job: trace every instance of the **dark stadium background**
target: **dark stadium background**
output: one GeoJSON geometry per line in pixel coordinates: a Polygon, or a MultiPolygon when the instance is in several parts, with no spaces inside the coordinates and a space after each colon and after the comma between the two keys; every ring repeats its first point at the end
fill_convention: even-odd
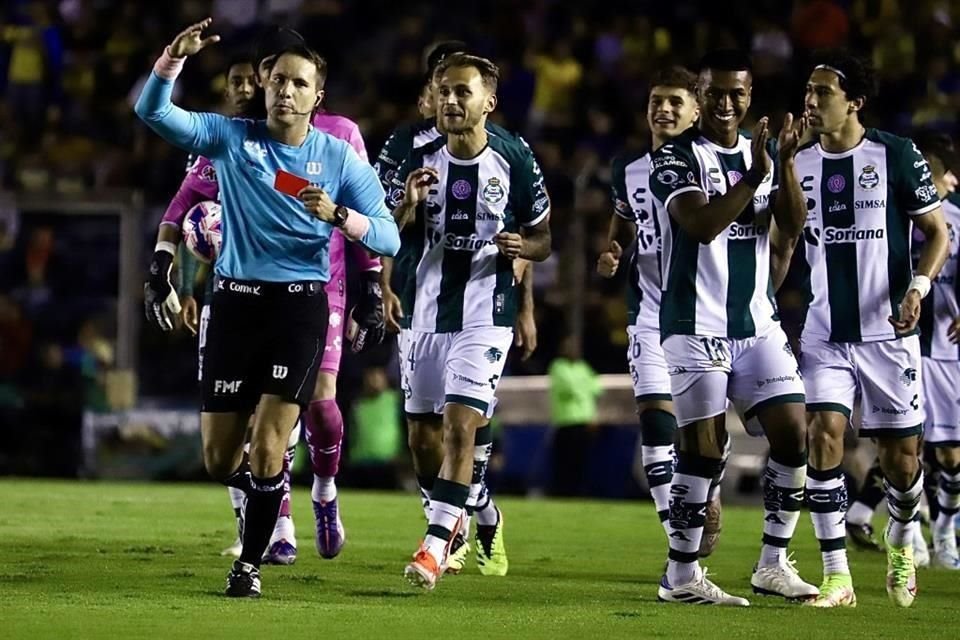
{"type": "MultiPolygon", "coordinates": [[[[541,347],[529,362],[510,364],[511,374],[543,374],[567,331],[582,336],[584,358],[600,373],[625,373],[624,277],[604,282],[593,271],[611,211],[608,195],[609,160],[615,153],[644,147],[647,80],[652,70],[666,63],[694,64],[706,49],[735,45],[751,51],[756,69],[751,118],[769,114],[776,127],[785,109],[800,110],[809,53],[817,47],[848,46],[873,60],[880,77],[880,98],[868,107],[867,123],[904,135],[922,126],[956,134],[960,82],[960,2],[945,0],[778,0],[571,2],[494,0],[452,3],[381,0],[189,0],[161,2],[95,0],[5,0],[0,11],[0,434],[0,473],[72,475],[83,473],[80,433],[83,413],[124,406],[134,389],[138,407],[189,409],[194,401],[195,341],[183,331],[169,336],[140,325],[142,276],[159,217],[182,178],[186,155],[147,130],[132,114],[132,102],[160,49],[185,25],[211,14],[222,42],[189,61],[177,87],[177,103],[190,109],[217,109],[225,60],[250,45],[263,24],[278,23],[296,27],[330,61],[327,106],[358,121],[373,159],[396,123],[414,118],[425,48],[439,39],[457,38],[499,63],[503,77],[495,120],[527,137],[538,154],[553,201],[554,257],[535,272],[541,347]],[[544,89],[548,69],[563,67],[575,78],[567,85],[544,89]]],[[[345,359],[340,400],[346,409],[355,398],[364,366],[391,366],[388,348],[362,359],[345,359]]],[[[599,469],[630,437],[611,429],[595,463],[599,469]]],[[[788,289],[780,294],[785,320],[796,323],[798,296],[788,289]]],[[[631,487],[596,487],[598,494],[630,494],[631,487]]],[[[538,436],[523,436],[535,452],[538,436]]]]}

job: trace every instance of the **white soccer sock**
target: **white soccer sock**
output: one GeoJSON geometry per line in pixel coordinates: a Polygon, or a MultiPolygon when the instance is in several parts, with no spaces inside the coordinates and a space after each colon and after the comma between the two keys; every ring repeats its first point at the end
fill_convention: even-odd
{"type": "Polygon", "coordinates": [[[784,465],[769,458],[764,475],[764,504],[765,514],[763,530],[763,542],[759,564],[760,567],[774,566],[786,560],[786,550],[795,530],[800,516],[807,470],[806,464],[796,467],[784,465]]]}
{"type": "Polygon", "coordinates": [[[312,500],[315,502],[329,502],[337,497],[337,490],[334,477],[324,477],[314,476],[314,479],[311,491],[312,500]]]}
{"type": "Polygon", "coordinates": [[[956,515],[960,509],[960,469],[941,469],[937,495],[937,500],[939,508],[939,513],[933,527],[933,534],[935,539],[941,539],[955,535],[955,523],[956,515]]]}
{"type": "Polygon", "coordinates": [[[296,546],[295,532],[295,527],[291,516],[278,516],[276,524],[271,539],[271,544],[276,541],[281,539],[285,539],[294,546],[296,546]]]}
{"type": "Polygon", "coordinates": [[[846,508],[847,496],[844,477],[839,467],[828,470],[816,470],[811,467],[807,470],[806,493],[816,537],[819,541],[823,564],[824,576],[839,574],[849,575],[849,570],[845,545],[845,523],[844,512],[846,508]]]}
{"type": "Polygon", "coordinates": [[[643,446],[641,448],[641,458],[648,485],[660,520],[665,532],[669,537],[670,531],[668,520],[670,497],[670,482],[673,476],[674,468],[674,445],[662,446],[643,446]]]}
{"type": "Polygon", "coordinates": [[[885,481],[885,488],[890,519],[888,522],[886,536],[889,544],[896,547],[902,547],[912,543],[913,532],[910,527],[918,513],[923,484],[923,472],[921,468],[910,487],[906,491],[901,491],[885,481]]]}

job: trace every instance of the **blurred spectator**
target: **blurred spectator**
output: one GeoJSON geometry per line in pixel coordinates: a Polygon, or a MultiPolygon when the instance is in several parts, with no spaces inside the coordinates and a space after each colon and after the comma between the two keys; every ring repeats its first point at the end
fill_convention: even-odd
{"type": "Polygon", "coordinates": [[[798,0],[791,19],[791,31],[794,43],[799,48],[809,51],[817,49],[839,47],[846,43],[849,30],[849,21],[845,10],[832,0],[798,0]]]}
{"type": "Polygon", "coordinates": [[[364,371],[362,395],[354,403],[348,440],[349,446],[348,450],[350,483],[354,486],[368,488],[392,489],[400,486],[398,477],[405,447],[401,417],[401,398],[399,392],[390,388],[385,371],[379,367],[371,367],[364,371]]]}
{"type": "Polygon", "coordinates": [[[573,109],[575,92],[583,77],[583,66],[573,55],[570,42],[563,38],[557,38],[548,52],[531,55],[528,64],[535,77],[534,96],[529,118],[531,128],[537,131],[544,127],[557,128],[570,127],[573,123],[573,109]]]}
{"type": "Polygon", "coordinates": [[[551,363],[549,368],[550,390],[551,422],[554,427],[551,494],[557,496],[576,496],[585,494],[588,464],[597,425],[597,399],[603,393],[597,375],[587,362],[583,360],[578,337],[569,335],[561,343],[559,356],[551,363]]]}

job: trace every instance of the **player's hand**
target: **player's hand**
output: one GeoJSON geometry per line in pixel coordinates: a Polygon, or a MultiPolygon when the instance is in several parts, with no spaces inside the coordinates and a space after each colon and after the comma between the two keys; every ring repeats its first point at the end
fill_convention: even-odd
{"type": "Polygon", "coordinates": [[[948,328],[947,333],[948,338],[951,343],[956,344],[960,344],[960,316],[957,316],[953,321],[948,328]]]}
{"type": "Polygon", "coordinates": [[[510,259],[515,259],[520,257],[523,247],[523,239],[520,234],[505,232],[497,233],[493,238],[494,242],[501,254],[510,259]]]}
{"type": "Polygon", "coordinates": [[[365,273],[365,280],[359,303],[351,311],[346,334],[351,343],[351,349],[354,353],[358,353],[382,343],[386,332],[383,304],[383,297],[379,280],[380,272],[370,271],[365,273]]]}
{"type": "Polygon", "coordinates": [[[200,22],[191,25],[178,34],[168,48],[170,56],[180,58],[196,54],[204,48],[209,45],[220,41],[220,35],[213,35],[203,38],[201,33],[212,24],[212,18],[208,18],[200,22]]]}
{"type": "Polygon", "coordinates": [[[196,336],[198,332],[198,306],[196,300],[193,296],[187,295],[180,300],[181,304],[181,317],[184,326],[192,335],[196,336]]]}
{"type": "Polygon", "coordinates": [[[895,329],[898,334],[904,334],[908,333],[914,329],[919,321],[921,301],[920,293],[915,289],[908,290],[899,307],[899,319],[889,316],[888,320],[895,329]]]}
{"type": "Polygon", "coordinates": [[[805,114],[796,120],[792,113],[787,113],[778,137],[778,154],[781,162],[786,162],[793,159],[801,145],[805,142],[807,129],[807,118],[805,114]]]}
{"type": "Polygon", "coordinates": [[[300,190],[297,194],[297,198],[303,202],[305,210],[311,215],[322,221],[329,223],[333,222],[335,218],[334,213],[337,206],[326,192],[318,186],[310,185],[300,190]]]}
{"type": "Polygon", "coordinates": [[[538,333],[533,311],[525,311],[519,313],[516,320],[514,345],[522,350],[521,361],[526,361],[536,349],[538,344],[538,333]]]}
{"type": "Polygon", "coordinates": [[[619,243],[614,240],[610,242],[608,250],[600,254],[597,264],[597,271],[603,278],[612,278],[617,271],[623,251],[619,243]]]}
{"type": "Polygon", "coordinates": [[[401,329],[400,323],[404,317],[400,300],[391,290],[382,288],[385,328],[392,333],[399,333],[401,329]]]}
{"type": "Polygon", "coordinates": [[[154,252],[149,271],[149,275],[144,287],[144,300],[146,317],[148,321],[166,332],[172,331],[180,313],[181,307],[178,297],[170,282],[170,276],[173,260],[173,254],[162,250],[158,250],[154,252]]]}
{"type": "Polygon", "coordinates": [[[439,181],[439,176],[436,170],[430,167],[424,167],[413,170],[406,178],[404,195],[402,204],[406,207],[414,207],[426,200],[431,186],[439,181]]]}
{"type": "Polygon", "coordinates": [[[751,171],[756,171],[762,175],[768,175],[772,169],[772,159],[767,152],[766,147],[769,137],[768,117],[763,117],[758,121],[753,130],[751,143],[752,163],[751,171]]]}

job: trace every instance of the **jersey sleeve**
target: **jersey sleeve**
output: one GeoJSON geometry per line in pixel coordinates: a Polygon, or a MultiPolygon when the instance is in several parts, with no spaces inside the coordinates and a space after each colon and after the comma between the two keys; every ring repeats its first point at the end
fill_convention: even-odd
{"type": "Polygon", "coordinates": [[[388,208],[392,210],[401,204],[405,191],[406,180],[409,174],[414,170],[422,166],[422,157],[420,153],[416,152],[410,154],[400,162],[397,169],[391,171],[388,182],[385,188],[385,203],[388,208]]]}
{"type": "Polygon", "coordinates": [[[351,121],[347,141],[353,148],[364,163],[368,163],[369,159],[368,154],[363,137],[357,124],[351,121]]]}
{"type": "Polygon", "coordinates": [[[940,200],[932,180],[932,175],[928,164],[913,142],[906,139],[899,153],[896,180],[894,186],[899,205],[911,216],[921,215],[934,210],[940,205],[940,200]]]}
{"type": "Polygon", "coordinates": [[[211,200],[216,200],[219,193],[219,188],[214,167],[204,156],[197,156],[196,160],[192,163],[177,192],[170,202],[162,218],[161,225],[165,224],[174,225],[180,228],[187,213],[192,207],[201,202],[211,200]]]}
{"type": "Polygon", "coordinates": [[[767,152],[771,159],[772,165],[771,192],[776,192],[779,188],[779,173],[780,165],[778,151],[778,144],[776,139],[768,139],[766,147],[767,152]]]}
{"type": "Polygon", "coordinates": [[[398,171],[412,149],[412,134],[408,126],[400,126],[394,130],[383,146],[375,164],[374,168],[385,192],[390,193],[394,179],[398,171]]]}
{"type": "Polygon", "coordinates": [[[231,119],[218,114],[187,111],[173,104],[171,97],[174,83],[159,76],[152,71],[135,105],[135,112],[150,128],[167,141],[187,151],[209,157],[219,157],[227,143],[231,132],[231,119]]]}
{"type": "Polygon", "coordinates": [[[626,184],[626,163],[624,159],[618,157],[613,160],[611,170],[611,196],[615,214],[622,218],[633,222],[635,218],[628,200],[628,196],[626,184]]]}
{"type": "Polygon", "coordinates": [[[706,193],[702,185],[700,184],[698,166],[691,147],[676,142],[672,142],[664,145],[654,152],[651,159],[650,187],[656,199],[663,203],[664,208],[668,207],[673,198],[683,193],[692,192],[706,193]]]}
{"type": "Polygon", "coordinates": [[[359,242],[377,254],[392,256],[396,254],[400,245],[399,232],[391,212],[384,203],[385,197],[384,191],[372,167],[361,160],[355,152],[345,146],[342,176],[344,197],[342,204],[357,211],[369,219],[369,228],[359,242]]]}
{"type": "Polygon", "coordinates": [[[510,187],[515,197],[514,201],[516,218],[521,225],[527,227],[534,227],[549,216],[551,205],[549,196],[547,192],[542,172],[532,152],[528,151],[522,155],[513,168],[510,187]]]}

